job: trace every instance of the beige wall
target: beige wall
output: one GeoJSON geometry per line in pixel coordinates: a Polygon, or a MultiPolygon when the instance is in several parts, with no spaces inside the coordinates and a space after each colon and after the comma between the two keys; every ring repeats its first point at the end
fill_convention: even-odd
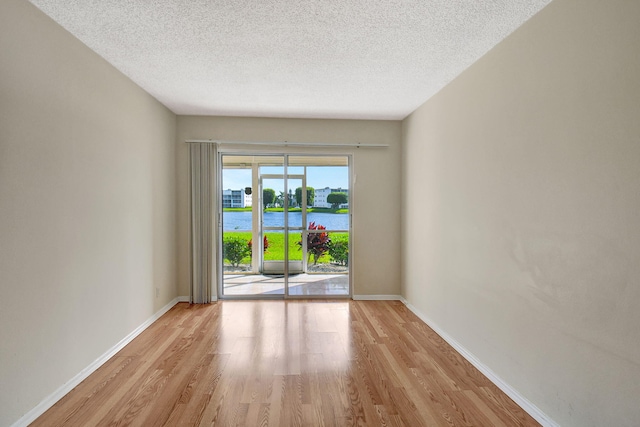
{"type": "Polygon", "coordinates": [[[400,151],[401,123],[397,121],[315,120],[213,117],[187,117],[179,116],[178,121],[177,163],[178,177],[178,282],[180,295],[189,295],[189,201],[188,148],[184,141],[191,139],[214,139],[238,141],[280,141],[350,143],[354,142],[388,144],[389,148],[312,149],[312,151],[339,154],[353,154],[355,182],[353,186],[353,273],[354,295],[399,295],[400,289],[399,271],[400,257],[400,151]]]}
{"type": "Polygon", "coordinates": [[[175,279],[175,143],[176,119],[174,115],[25,0],[3,0],[0,4],[0,302],[0,425],[8,426],[104,353],[176,296],[175,279]],[[156,286],[161,296],[154,296],[156,286]]]}
{"type": "Polygon", "coordinates": [[[624,0],[604,1],[556,0],[405,120],[403,130],[403,293],[406,299],[503,379],[562,426],[638,426],[640,412],[640,214],[640,2],[624,0]]]}
{"type": "Polygon", "coordinates": [[[10,424],[93,361],[177,295],[188,295],[188,161],[186,139],[389,143],[390,148],[313,150],[354,156],[354,293],[360,295],[402,295],[515,389],[563,426],[634,425],[640,417],[640,309],[640,263],[640,173],[640,107],[639,2],[556,0],[403,122],[402,159],[400,122],[202,117],[176,117],[24,0],[0,1],[0,292],[4,306],[0,312],[0,425],[10,424]]]}

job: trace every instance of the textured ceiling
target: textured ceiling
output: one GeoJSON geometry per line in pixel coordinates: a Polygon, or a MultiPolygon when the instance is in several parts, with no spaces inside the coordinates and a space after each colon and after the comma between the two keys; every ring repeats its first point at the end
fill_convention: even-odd
{"type": "Polygon", "coordinates": [[[122,72],[177,114],[278,117],[396,119],[404,118],[549,2],[542,0],[229,0],[29,0],[122,72]]]}

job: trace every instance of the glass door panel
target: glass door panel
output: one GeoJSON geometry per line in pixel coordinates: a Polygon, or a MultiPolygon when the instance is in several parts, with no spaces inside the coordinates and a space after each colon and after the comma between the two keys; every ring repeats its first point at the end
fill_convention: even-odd
{"type": "Polygon", "coordinates": [[[289,164],[295,167],[303,167],[305,200],[304,219],[304,228],[300,238],[303,251],[304,275],[289,278],[289,295],[294,296],[346,296],[350,295],[349,267],[350,232],[349,195],[349,158],[345,156],[288,156],[289,164]]]}
{"type": "Polygon", "coordinates": [[[220,229],[222,265],[220,296],[233,298],[252,297],[295,297],[350,296],[349,262],[350,234],[349,156],[283,156],[233,155],[221,154],[221,225],[220,229]]]}
{"type": "Polygon", "coordinates": [[[253,293],[250,286],[254,277],[255,254],[260,252],[252,247],[255,239],[254,227],[256,220],[253,207],[253,202],[259,202],[259,198],[253,193],[253,172],[250,157],[240,156],[222,156],[221,187],[221,203],[220,226],[222,261],[222,295],[244,295],[253,293]]]}

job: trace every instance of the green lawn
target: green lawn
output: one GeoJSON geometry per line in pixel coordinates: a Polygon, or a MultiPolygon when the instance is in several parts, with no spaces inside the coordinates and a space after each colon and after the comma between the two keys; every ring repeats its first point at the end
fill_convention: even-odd
{"type": "MultiPolygon", "coordinates": [[[[269,246],[264,255],[264,260],[284,260],[284,233],[266,233],[269,246]]],[[[298,243],[301,239],[301,234],[297,233],[289,233],[289,260],[302,260],[302,250],[298,243]]],[[[223,235],[223,239],[234,237],[240,238],[244,240],[248,243],[252,237],[250,232],[225,231],[223,235]]],[[[349,236],[349,232],[330,232],[329,236],[333,241],[344,240],[348,240],[349,236]]],[[[318,260],[318,263],[329,263],[332,259],[327,253],[318,260]]],[[[242,260],[242,264],[250,264],[251,260],[249,256],[242,260]]],[[[229,264],[226,259],[224,264],[229,264]]]]}

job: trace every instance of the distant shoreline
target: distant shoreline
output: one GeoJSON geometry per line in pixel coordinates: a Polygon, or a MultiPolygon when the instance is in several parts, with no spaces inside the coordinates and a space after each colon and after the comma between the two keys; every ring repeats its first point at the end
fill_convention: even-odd
{"type": "MultiPolygon", "coordinates": [[[[307,212],[338,214],[348,214],[350,209],[343,209],[321,208],[307,208],[307,212]]],[[[244,208],[224,208],[222,212],[251,212],[253,207],[246,207],[244,208]]],[[[267,208],[264,212],[283,212],[284,208],[267,208]]],[[[301,208],[290,208],[288,212],[301,212],[301,208]]]]}

